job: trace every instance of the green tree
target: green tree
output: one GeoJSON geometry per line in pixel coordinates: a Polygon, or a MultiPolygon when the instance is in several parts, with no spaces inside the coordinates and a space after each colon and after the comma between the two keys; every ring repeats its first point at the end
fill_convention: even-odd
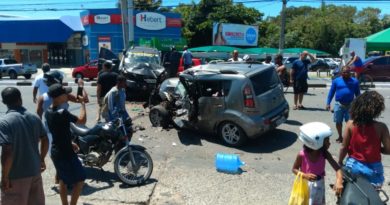
{"type": "Polygon", "coordinates": [[[159,9],[162,3],[162,0],[133,0],[134,2],[134,9],[138,10],[147,11],[155,11],[159,9]]]}

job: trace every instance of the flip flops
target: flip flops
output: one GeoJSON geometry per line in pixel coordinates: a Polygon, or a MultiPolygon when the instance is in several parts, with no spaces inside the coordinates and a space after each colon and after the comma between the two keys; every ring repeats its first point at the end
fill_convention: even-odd
{"type": "Polygon", "coordinates": [[[298,108],[298,106],[294,105],[293,108],[293,110],[297,110],[298,108]]]}
{"type": "Polygon", "coordinates": [[[304,109],[306,108],[302,105],[298,105],[298,109],[304,109]]]}

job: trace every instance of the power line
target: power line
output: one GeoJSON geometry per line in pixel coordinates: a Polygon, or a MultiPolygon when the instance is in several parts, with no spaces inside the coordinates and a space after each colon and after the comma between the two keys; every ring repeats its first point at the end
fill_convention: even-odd
{"type": "Polygon", "coordinates": [[[1,7],[11,7],[18,6],[16,7],[31,6],[36,6],[45,5],[43,6],[50,5],[66,5],[71,4],[69,5],[80,4],[87,4],[104,3],[116,3],[111,0],[88,0],[90,1],[85,1],[79,2],[81,1],[75,2],[56,2],[38,3],[32,3],[14,4],[0,4],[1,7]]]}

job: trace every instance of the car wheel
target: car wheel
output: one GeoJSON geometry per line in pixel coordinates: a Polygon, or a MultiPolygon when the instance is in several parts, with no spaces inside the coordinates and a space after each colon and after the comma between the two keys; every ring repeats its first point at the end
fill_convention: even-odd
{"type": "Polygon", "coordinates": [[[83,79],[84,78],[83,74],[79,73],[78,72],[75,76],[75,78],[79,79],[83,79]]]}
{"type": "Polygon", "coordinates": [[[164,127],[162,128],[168,127],[169,123],[169,115],[167,110],[163,107],[164,106],[159,105],[152,107],[149,113],[149,118],[151,123],[153,127],[164,127]]]}
{"type": "Polygon", "coordinates": [[[238,147],[242,145],[246,142],[247,138],[246,134],[245,133],[240,126],[232,122],[223,122],[219,127],[218,132],[220,137],[226,145],[236,147],[238,147]]]}
{"type": "Polygon", "coordinates": [[[17,79],[17,73],[14,71],[10,71],[9,74],[10,79],[17,79]]]}
{"type": "Polygon", "coordinates": [[[30,74],[26,74],[24,75],[25,79],[30,79],[32,75],[30,74]]]}

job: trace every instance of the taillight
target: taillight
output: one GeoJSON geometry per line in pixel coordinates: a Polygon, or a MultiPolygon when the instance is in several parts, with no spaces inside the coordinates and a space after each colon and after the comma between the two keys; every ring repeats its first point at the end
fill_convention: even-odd
{"type": "Polygon", "coordinates": [[[251,87],[248,85],[246,85],[243,90],[244,102],[244,106],[250,108],[255,108],[254,96],[253,95],[251,87]]]}

